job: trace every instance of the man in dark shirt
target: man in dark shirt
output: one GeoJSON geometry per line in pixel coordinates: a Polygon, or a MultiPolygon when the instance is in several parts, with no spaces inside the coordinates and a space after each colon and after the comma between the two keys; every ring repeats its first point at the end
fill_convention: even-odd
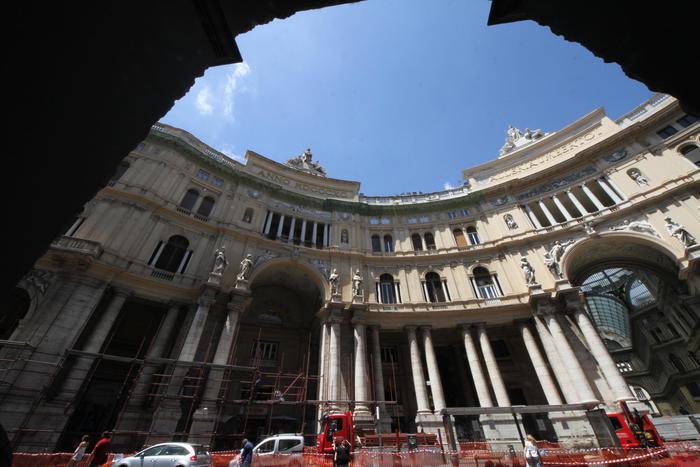
{"type": "Polygon", "coordinates": [[[107,432],[104,432],[101,439],[97,442],[92,452],[90,460],[89,467],[97,467],[107,462],[108,458],[108,454],[110,450],[111,444],[111,433],[107,432]]]}
{"type": "Polygon", "coordinates": [[[253,456],[253,444],[245,438],[242,443],[241,462],[241,467],[247,467],[251,465],[253,456]]]}

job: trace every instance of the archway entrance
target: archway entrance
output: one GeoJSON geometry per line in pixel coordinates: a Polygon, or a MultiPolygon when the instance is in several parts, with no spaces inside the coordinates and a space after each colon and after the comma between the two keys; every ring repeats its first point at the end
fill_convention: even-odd
{"type": "Polygon", "coordinates": [[[696,326],[700,320],[697,308],[697,300],[688,293],[687,283],[678,279],[678,266],[669,253],[649,239],[614,235],[584,242],[567,253],[567,271],[573,285],[580,286],[586,300],[586,307],[613,358],[638,400],[635,406],[655,414],[671,415],[700,409],[698,398],[692,395],[693,383],[700,375],[700,365],[697,352],[691,347],[697,336],[696,326]]]}
{"type": "Polygon", "coordinates": [[[253,440],[258,440],[269,434],[288,432],[312,434],[316,428],[316,406],[306,401],[316,399],[318,379],[319,334],[316,314],[321,307],[323,286],[319,274],[295,263],[280,263],[268,266],[254,275],[251,282],[252,298],[241,318],[234,357],[234,364],[252,367],[252,371],[240,375],[240,379],[234,378],[227,397],[235,406],[229,417],[222,421],[218,431],[220,435],[229,434],[221,439],[225,444],[239,445],[238,435],[253,440]]]}

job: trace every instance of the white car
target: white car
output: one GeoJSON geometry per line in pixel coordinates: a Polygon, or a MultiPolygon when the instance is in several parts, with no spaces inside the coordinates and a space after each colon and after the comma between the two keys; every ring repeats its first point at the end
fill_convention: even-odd
{"type": "MultiPolygon", "coordinates": [[[[303,436],[295,434],[279,434],[265,439],[253,448],[253,456],[252,465],[255,467],[275,467],[279,466],[292,467],[299,467],[303,465],[303,458],[304,440],[303,436]]],[[[229,462],[229,467],[240,467],[240,454],[229,462]]]]}
{"type": "Polygon", "coordinates": [[[212,467],[210,454],[207,447],[201,445],[186,443],[172,442],[159,444],[149,447],[131,456],[113,461],[111,467],[212,467]]]}

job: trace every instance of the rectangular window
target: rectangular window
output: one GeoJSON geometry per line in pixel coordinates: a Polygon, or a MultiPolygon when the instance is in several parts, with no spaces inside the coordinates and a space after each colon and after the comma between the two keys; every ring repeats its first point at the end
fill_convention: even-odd
{"type": "Polygon", "coordinates": [[[456,211],[449,211],[447,214],[449,219],[453,219],[457,218],[457,214],[456,211]]]}
{"type": "Polygon", "coordinates": [[[380,221],[382,225],[389,225],[391,223],[390,219],[386,218],[380,218],[382,219],[380,221]]]}
{"type": "Polygon", "coordinates": [[[251,349],[251,358],[254,359],[258,358],[262,361],[273,361],[277,359],[278,343],[269,341],[264,341],[255,341],[251,349]]]}
{"type": "Polygon", "coordinates": [[[377,218],[371,218],[370,221],[370,225],[378,225],[379,223],[379,219],[377,218]]]}
{"type": "Polygon", "coordinates": [[[430,217],[428,216],[421,216],[420,215],[419,220],[422,223],[426,223],[430,222],[430,217]]]}
{"type": "Polygon", "coordinates": [[[698,120],[698,117],[691,115],[684,115],[684,116],[677,120],[675,121],[680,125],[685,128],[688,127],[694,123],[698,120]]]}
{"type": "Polygon", "coordinates": [[[658,136],[659,135],[662,139],[666,139],[679,131],[674,127],[669,125],[656,132],[658,136]]]}
{"type": "Polygon", "coordinates": [[[407,223],[410,224],[416,224],[418,221],[419,220],[415,217],[411,217],[407,218],[407,223]]]}
{"type": "Polygon", "coordinates": [[[212,179],[212,184],[217,187],[219,187],[223,186],[224,182],[224,180],[218,177],[214,176],[212,179]]]}
{"type": "Polygon", "coordinates": [[[201,179],[201,180],[208,181],[210,176],[209,172],[206,171],[202,169],[199,169],[197,173],[197,177],[201,179]]]}
{"type": "Polygon", "coordinates": [[[460,211],[462,216],[464,217],[469,216],[469,210],[467,209],[463,209],[460,211]]]}

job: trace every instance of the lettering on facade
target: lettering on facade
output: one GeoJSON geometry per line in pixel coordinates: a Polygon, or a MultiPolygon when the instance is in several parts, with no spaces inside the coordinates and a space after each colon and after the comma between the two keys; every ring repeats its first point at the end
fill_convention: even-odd
{"type": "Polygon", "coordinates": [[[491,176],[489,181],[496,181],[523,173],[547,163],[565,154],[569,153],[573,150],[587,145],[589,142],[602,135],[602,131],[592,131],[584,135],[549,152],[542,156],[527,162],[491,176]]]}
{"type": "Polygon", "coordinates": [[[258,175],[263,178],[279,185],[300,191],[325,196],[337,198],[351,198],[354,196],[351,192],[336,190],[291,180],[291,179],[263,170],[259,170],[258,175]]]}

